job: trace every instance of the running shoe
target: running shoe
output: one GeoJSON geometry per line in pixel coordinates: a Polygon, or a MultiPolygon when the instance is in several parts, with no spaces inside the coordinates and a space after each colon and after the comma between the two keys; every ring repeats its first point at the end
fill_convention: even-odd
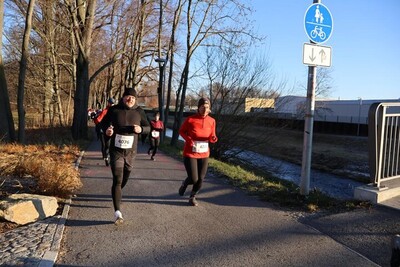
{"type": "Polygon", "coordinates": [[[122,224],[124,220],[122,216],[122,213],[118,210],[114,212],[116,213],[114,215],[115,219],[115,225],[120,225],[122,224]]]}
{"type": "Polygon", "coordinates": [[[108,158],[104,158],[105,164],[107,166],[109,166],[109,158],[107,157],[108,158]]]}
{"type": "Polygon", "coordinates": [[[190,205],[193,206],[198,206],[198,203],[195,197],[193,196],[194,197],[190,197],[189,202],[190,205]]]}

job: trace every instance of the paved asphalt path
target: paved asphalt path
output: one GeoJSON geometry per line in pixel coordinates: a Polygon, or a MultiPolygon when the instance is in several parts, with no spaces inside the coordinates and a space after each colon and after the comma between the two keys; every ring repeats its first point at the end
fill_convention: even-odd
{"type": "MultiPolygon", "coordinates": [[[[123,203],[121,208],[125,219],[124,225],[117,226],[113,224],[113,211],[111,197],[111,170],[105,166],[101,156],[99,142],[94,141],[86,152],[80,166],[81,176],[84,186],[73,200],[66,225],[58,258],[55,266],[377,266],[374,262],[344,245],[345,243],[315,229],[324,228],[323,219],[310,220],[305,224],[292,212],[282,210],[269,203],[261,201],[228,184],[225,180],[209,174],[198,197],[199,207],[188,206],[188,194],[181,198],[177,192],[181,182],[186,176],[182,161],[170,157],[160,152],[156,157],[156,161],[151,161],[146,152],[148,147],[140,145],[135,168],[127,185],[123,191],[123,203]]],[[[332,224],[328,229],[337,230],[332,224]]]]}

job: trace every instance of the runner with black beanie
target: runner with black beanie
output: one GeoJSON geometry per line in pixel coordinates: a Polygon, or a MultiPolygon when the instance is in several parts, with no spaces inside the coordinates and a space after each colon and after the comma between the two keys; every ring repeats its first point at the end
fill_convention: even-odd
{"type": "Polygon", "coordinates": [[[111,137],[110,154],[110,164],[113,177],[112,190],[111,188],[114,210],[115,224],[120,224],[123,222],[123,218],[120,207],[122,196],[122,189],[126,184],[132,170],[137,151],[138,135],[144,133],[148,133],[150,130],[150,125],[144,112],[136,103],[137,92],[132,88],[126,88],[121,99],[117,105],[110,107],[107,113],[101,122],[101,126],[106,135],[111,137]]]}

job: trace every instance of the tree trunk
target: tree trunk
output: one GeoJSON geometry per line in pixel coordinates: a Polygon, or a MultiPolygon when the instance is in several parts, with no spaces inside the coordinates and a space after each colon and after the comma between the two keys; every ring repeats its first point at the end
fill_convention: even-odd
{"type": "MultiPolygon", "coordinates": [[[[2,54],[2,42],[0,42],[0,140],[11,141],[15,141],[16,138],[13,117],[11,111],[9,98],[6,79],[3,63],[2,54]]],[[[4,0],[0,0],[0,37],[4,36],[3,35],[3,26],[4,4],[4,0]]]]}
{"type": "Polygon", "coordinates": [[[18,128],[18,141],[23,144],[25,143],[25,119],[24,98],[24,92],[25,78],[29,53],[28,54],[29,49],[29,45],[30,33],[32,26],[32,18],[35,0],[30,0],[29,2],[24,33],[20,65],[18,84],[18,94],[17,98],[19,127],[18,128]]]}
{"type": "Polygon", "coordinates": [[[52,0],[47,0],[44,7],[45,17],[45,34],[46,38],[45,45],[45,64],[44,69],[45,67],[44,88],[43,99],[42,120],[44,124],[48,123],[53,121],[52,110],[51,105],[53,94],[52,77],[53,79],[52,70],[52,47],[54,39],[53,38],[53,27],[54,15],[52,3],[52,0]]]}
{"type": "Polygon", "coordinates": [[[87,116],[89,93],[90,84],[89,81],[89,64],[90,52],[96,4],[96,0],[87,1],[77,0],[77,8],[74,8],[71,4],[71,14],[74,22],[75,36],[79,49],[78,57],[76,63],[76,90],[74,98],[74,111],[72,127],[72,135],[75,140],[84,139],[88,139],[88,133],[87,116]]]}
{"type": "Polygon", "coordinates": [[[88,138],[87,112],[88,107],[89,85],[89,77],[88,73],[89,67],[89,63],[83,56],[80,52],[77,59],[76,70],[76,90],[74,98],[74,112],[72,128],[72,135],[75,140],[88,138]]]}
{"type": "Polygon", "coordinates": [[[183,116],[184,105],[186,93],[187,84],[189,73],[189,64],[190,60],[191,59],[187,58],[186,64],[182,74],[181,85],[180,87],[182,91],[182,94],[179,100],[178,96],[176,102],[177,104],[180,100],[179,108],[178,110],[178,105],[177,105],[175,115],[175,119],[173,128],[173,132],[171,140],[171,145],[175,147],[177,143],[179,138],[179,129],[181,125],[183,116]]]}
{"type": "MultiPolygon", "coordinates": [[[[164,124],[167,128],[169,117],[169,110],[171,99],[172,88],[172,84],[174,68],[174,53],[176,44],[175,39],[176,32],[179,22],[181,14],[182,9],[182,5],[181,0],[179,0],[177,4],[177,7],[174,13],[174,20],[168,49],[168,53],[170,56],[169,72],[168,79],[166,104],[165,113],[165,120],[164,124]]],[[[163,131],[164,137],[167,131],[163,131]]]]}
{"type": "Polygon", "coordinates": [[[188,84],[189,70],[189,66],[191,58],[193,45],[191,42],[192,26],[191,7],[192,1],[190,0],[188,2],[186,18],[187,20],[187,25],[186,46],[187,50],[186,55],[186,59],[185,66],[182,73],[176,101],[175,116],[172,138],[171,139],[171,145],[176,146],[179,136],[179,129],[181,125],[182,121],[184,105],[187,85],[188,84]],[[181,97],[178,96],[182,93],[181,97]],[[179,106],[179,111],[178,109],[179,106]]]}
{"type": "Polygon", "coordinates": [[[134,33],[132,41],[132,47],[129,64],[130,66],[129,72],[125,84],[127,87],[131,87],[136,88],[140,80],[138,77],[138,71],[140,66],[141,55],[143,47],[143,38],[144,34],[146,17],[147,17],[146,11],[146,7],[148,3],[144,0],[141,0],[139,17],[139,21],[138,30],[134,33]]]}
{"type": "Polygon", "coordinates": [[[12,115],[7,87],[6,78],[4,68],[2,60],[2,55],[0,55],[0,140],[8,141],[12,142],[16,140],[16,136],[13,117],[12,115]]]}
{"type": "Polygon", "coordinates": [[[53,75],[54,85],[53,83],[54,88],[54,92],[53,96],[56,107],[55,109],[57,116],[58,114],[59,124],[62,126],[64,126],[64,116],[61,99],[60,97],[59,82],[59,74],[57,64],[57,60],[55,55],[55,51],[52,51],[53,57],[52,65],[53,67],[53,75]]]}
{"type": "Polygon", "coordinates": [[[70,28],[70,37],[69,35],[71,51],[70,52],[70,56],[71,72],[72,74],[70,78],[70,84],[67,104],[66,111],[66,116],[65,121],[67,125],[69,125],[71,121],[71,113],[74,89],[76,85],[76,72],[77,74],[76,67],[76,61],[77,63],[75,50],[77,46],[76,45],[75,39],[73,31],[73,25],[71,25],[70,28]]]}

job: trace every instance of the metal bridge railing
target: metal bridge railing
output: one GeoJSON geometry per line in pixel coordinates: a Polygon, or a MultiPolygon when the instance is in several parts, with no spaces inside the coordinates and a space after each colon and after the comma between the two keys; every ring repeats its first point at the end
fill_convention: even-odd
{"type": "Polygon", "coordinates": [[[400,102],[394,102],[392,103],[376,103],[371,106],[369,112],[369,161],[371,182],[380,189],[382,182],[400,178],[400,102]]]}

